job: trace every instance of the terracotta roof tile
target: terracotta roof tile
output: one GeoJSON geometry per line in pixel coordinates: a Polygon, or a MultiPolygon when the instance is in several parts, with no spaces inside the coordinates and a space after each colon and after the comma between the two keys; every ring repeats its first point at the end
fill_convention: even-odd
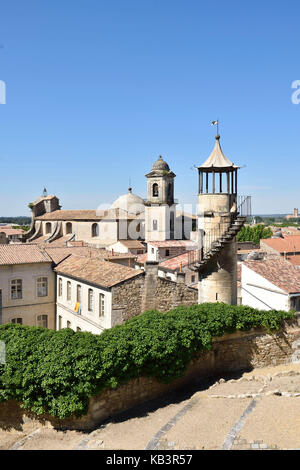
{"type": "Polygon", "coordinates": [[[137,240],[119,240],[119,244],[120,243],[126,247],[128,248],[137,249],[145,249],[145,246],[141,241],[137,240]]]}
{"type": "Polygon", "coordinates": [[[288,235],[283,237],[285,238],[277,238],[261,239],[260,243],[262,249],[264,244],[268,246],[281,253],[288,252],[292,253],[293,252],[300,252],[300,234],[298,235],[288,235]]]}
{"type": "Polygon", "coordinates": [[[42,216],[36,217],[36,220],[66,220],[70,221],[75,220],[90,220],[94,221],[101,220],[105,219],[105,220],[128,219],[133,220],[139,218],[138,216],[132,215],[121,209],[110,209],[105,211],[89,210],[58,210],[48,213],[43,214],[42,216]]]}
{"type": "Polygon", "coordinates": [[[27,233],[25,231],[20,229],[16,229],[10,228],[0,227],[0,233],[3,232],[8,236],[11,235],[24,235],[22,234],[27,233]]]}
{"type": "Polygon", "coordinates": [[[153,246],[156,247],[160,248],[169,247],[186,247],[187,249],[192,248],[196,248],[197,247],[197,243],[190,240],[167,240],[163,241],[149,241],[148,243],[153,246]]]}
{"type": "Polygon", "coordinates": [[[258,261],[245,261],[241,264],[243,264],[275,285],[284,291],[288,293],[293,293],[300,292],[300,269],[288,261],[285,260],[281,257],[275,257],[275,258],[258,261]]]}
{"type": "Polygon", "coordinates": [[[38,263],[43,263],[52,261],[48,254],[43,251],[37,246],[30,245],[24,244],[17,244],[15,245],[0,245],[0,265],[13,265],[17,264],[38,263]]]}
{"type": "Polygon", "coordinates": [[[140,264],[144,264],[147,261],[148,255],[149,254],[145,253],[143,254],[137,255],[136,262],[140,264]]]}
{"type": "Polygon", "coordinates": [[[127,267],[111,262],[105,261],[95,258],[89,258],[72,255],[59,264],[55,269],[55,271],[63,275],[68,275],[87,282],[108,288],[137,276],[143,273],[143,271],[127,267]]]}
{"type": "Polygon", "coordinates": [[[115,251],[113,255],[110,251],[104,249],[94,248],[86,246],[54,247],[52,245],[44,248],[47,253],[51,258],[56,265],[66,258],[71,255],[79,256],[89,258],[95,258],[103,260],[107,260],[128,259],[128,258],[132,259],[136,257],[135,255],[128,253],[116,253],[115,251]]]}
{"type": "Polygon", "coordinates": [[[189,260],[189,253],[190,251],[181,254],[173,257],[163,261],[159,263],[159,267],[174,271],[180,270],[180,266],[183,267],[187,265],[189,260]]]}

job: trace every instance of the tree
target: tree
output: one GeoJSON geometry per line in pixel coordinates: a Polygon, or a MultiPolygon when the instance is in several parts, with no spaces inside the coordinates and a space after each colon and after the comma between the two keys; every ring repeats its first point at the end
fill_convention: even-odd
{"type": "Polygon", "coordinates": [[[243,226],[237,236],[237,241],[239,242],[243,242],[250,241],[256,244],[259,244],[260,240],[261,239],[270,238],[273,234],[271,229],[270,228],[266,228],[261,224],[260,224],[253,227],[247,226],[243,226]]]}

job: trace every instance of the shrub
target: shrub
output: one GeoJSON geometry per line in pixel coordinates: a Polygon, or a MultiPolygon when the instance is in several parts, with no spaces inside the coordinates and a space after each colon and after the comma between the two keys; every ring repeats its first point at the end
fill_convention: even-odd
{"type": "Polygon", "coordinates": [[[284,320],[293,317],[293,312],[256,310],[246,306],[232,306],[222,303],[207,303],[188,307],[180,306],[166,313],[155,311],[148,311],[127,321],[123,324],[104,331],[100,336],[85,332],[75,332],[70,329],[55,331],[42,328],[8,324],[0,326],[0,340],[4,341],[6,346],[6,365],[0,365],[0,402],[12,399],[22,402],[23,407],[38,414],[46,413],[62,419],[72,415],[81,416],[87,412],[89,398],[107,388],[114,388],[130,379],[144,375],[156,378],[160,382],[168,383],[183,375],[193,355],[198,351],[211,349],[213,337],[240,330],[248,330],[254,327],[265,327],[269,331],[279,328],[284,320]]]}

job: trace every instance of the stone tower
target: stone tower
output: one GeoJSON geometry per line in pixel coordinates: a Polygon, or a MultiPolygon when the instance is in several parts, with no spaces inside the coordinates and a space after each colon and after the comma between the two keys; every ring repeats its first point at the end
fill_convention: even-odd
{"type": "Polygon", "coordinates": [[[193,254],[194,258],[190,260],[191,268],[199,272],[199,303],[220,301],[233,305],[237,303],[237,269],[236,236],[246,219],[239,214],[237,204],[237,172],[239,167],[232,163],[224,154],[220,145],[220,136],[217,134],[215,145],[209,158],[198,168],[199,178],[198,203],[198,234],[199,250],[193,254]]]}
{"type": "Polygon", "coordinates": [[[174,237],[174,230],[176,215],[176,206],[174,202],[174,179],[176,175],[171,171],[167,163],[160,156],[157,161],[153,164],[151,171],[145,175],[147,179],[147,200],[145,204],[145,241],[161,241],[175,238],[174,237]]]}

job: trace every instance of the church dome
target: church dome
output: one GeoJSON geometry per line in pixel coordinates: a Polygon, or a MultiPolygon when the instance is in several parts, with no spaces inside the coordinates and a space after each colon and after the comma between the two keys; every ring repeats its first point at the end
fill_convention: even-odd
{"type": "Polygon", "coordinates": [[[167,163],[163,160],[162,156],[159,156],[158,160],[153,164],[152,169],[153,170],[161,170],[170,171],[170,169],[167,163]]]}
{"type": "Polygon", "coordinates": [[[111,207],[115,209],[121,209],[126,211],[131,214],[138,214],[142,212],[144,212],[144,200],[139,196],[132,193],[132,188],[128,188],[128,193],[117,198],[114,202],[111,207]]]}

